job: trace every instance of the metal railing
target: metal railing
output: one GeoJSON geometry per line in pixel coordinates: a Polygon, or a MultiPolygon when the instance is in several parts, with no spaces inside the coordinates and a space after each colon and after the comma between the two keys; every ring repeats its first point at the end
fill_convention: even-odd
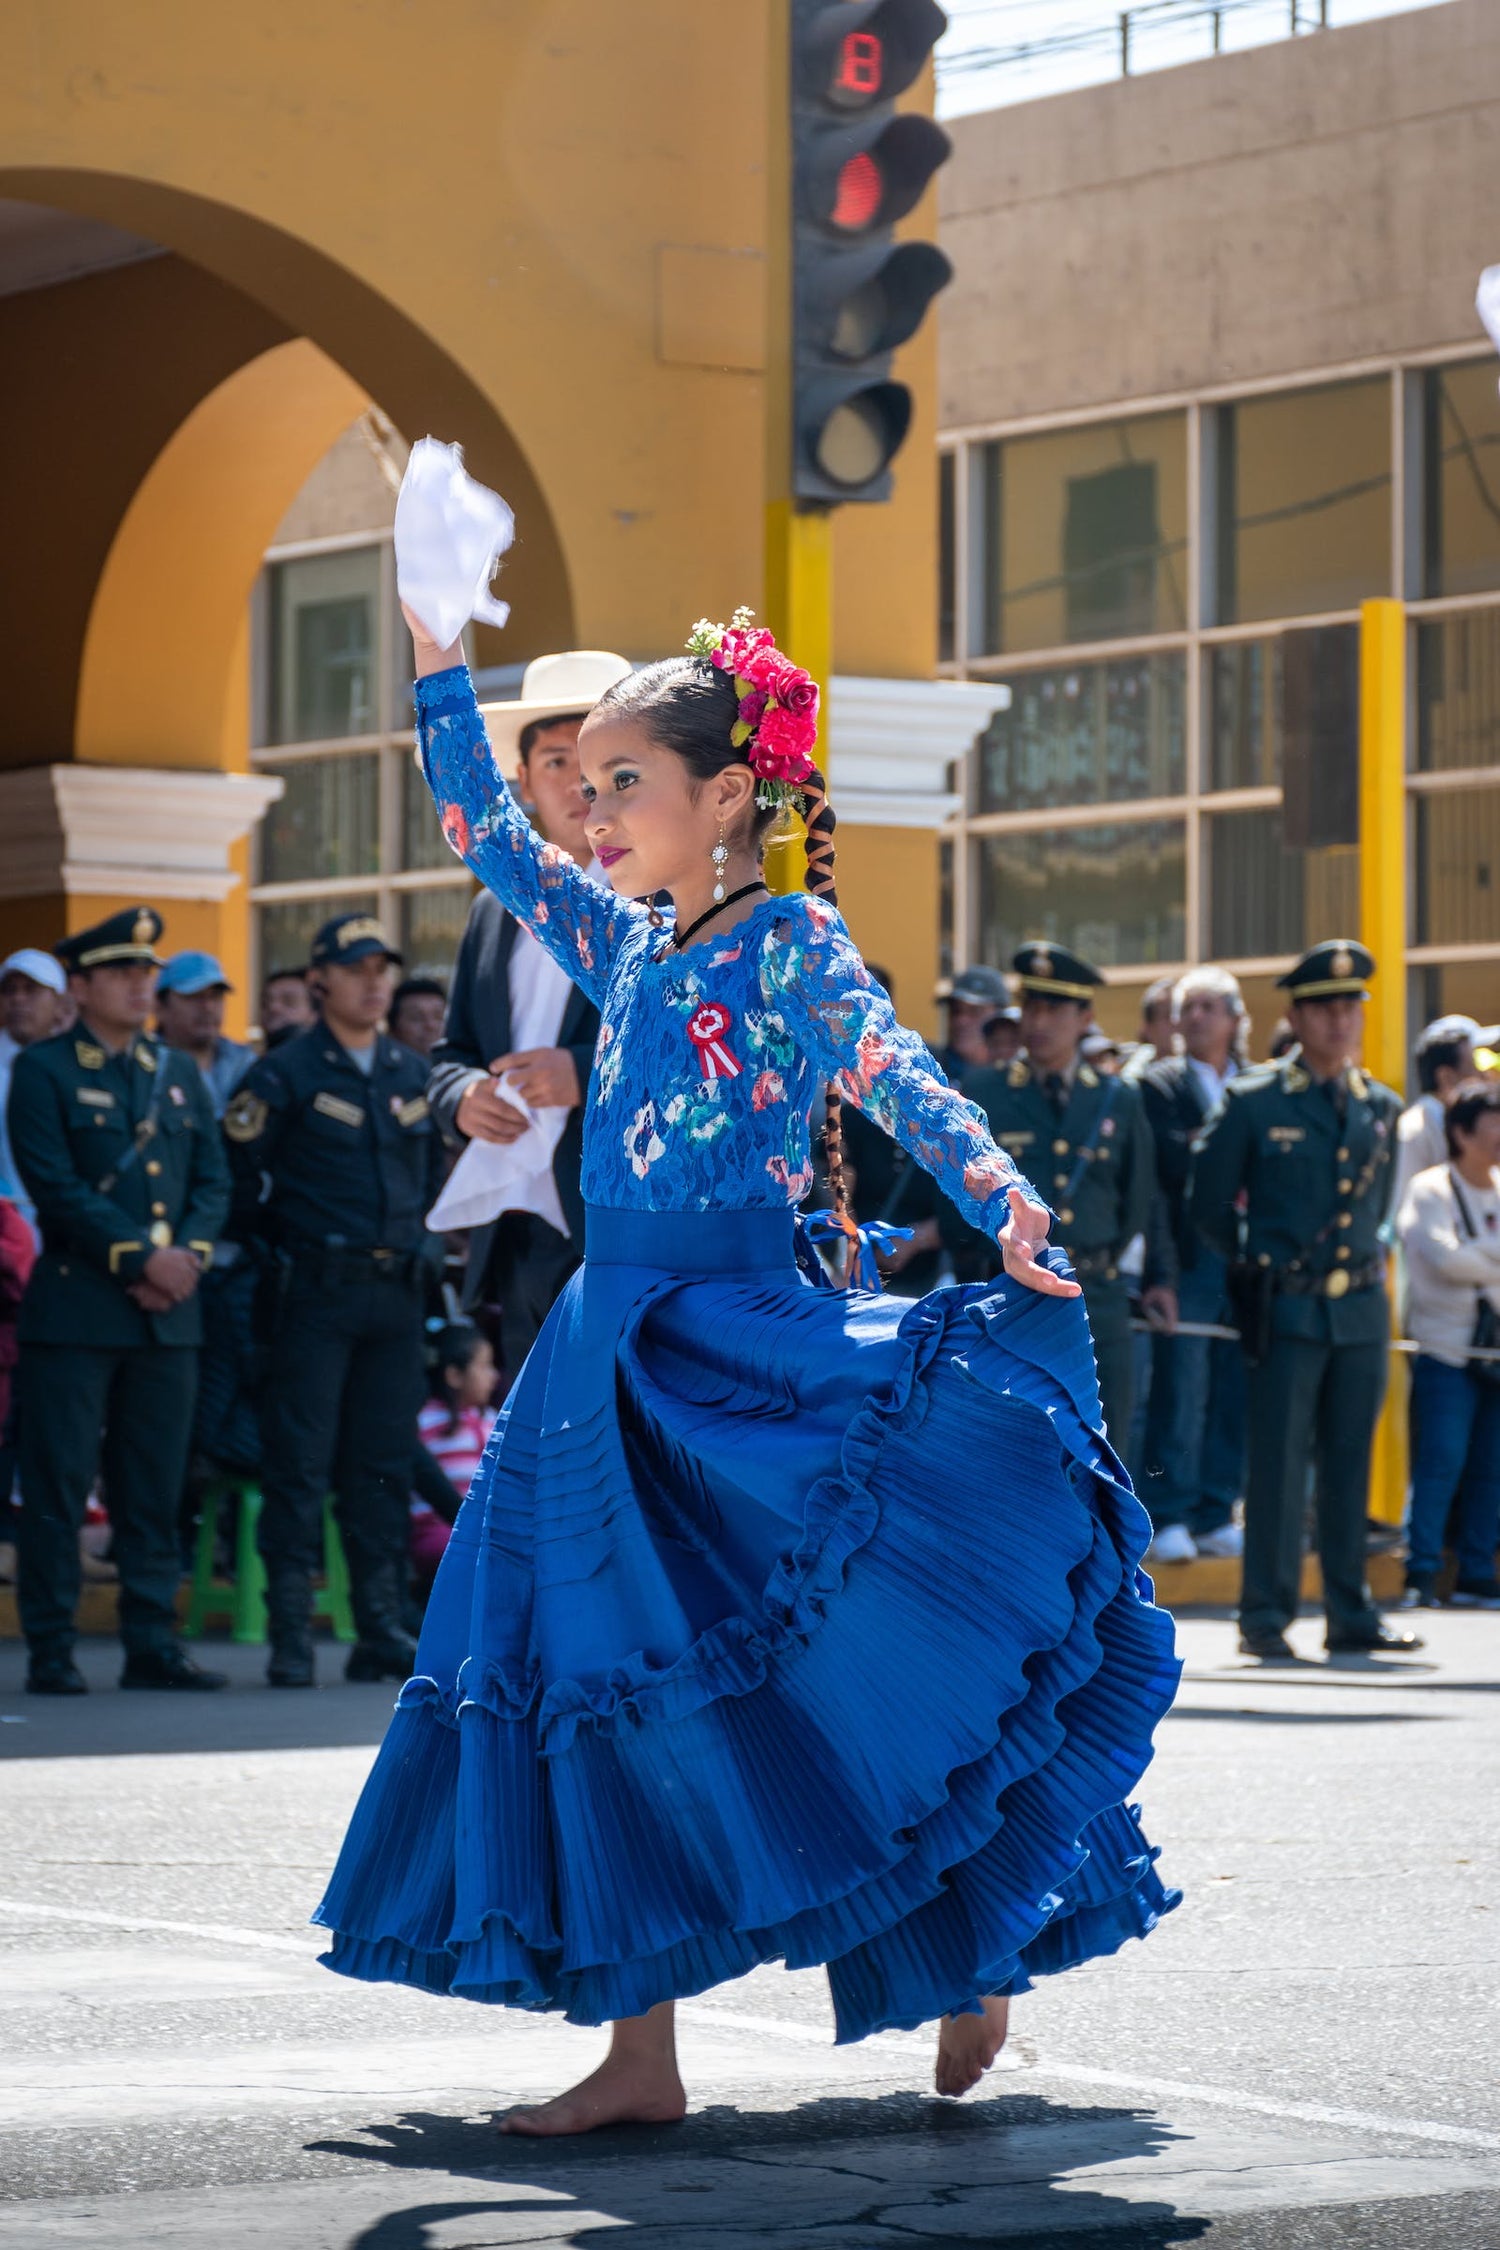
{"type": "MultiPolygon", "coordinates": [[[[1136,4],[1121,10],[1115,20],[1077,26],[1038,36],[938,53],[939,83],[965,74],[1075,54],[1116,52],[1122,76],[1131,76],[1138,31],[1207,23],[1213,54],[1221,53],[1225,20],[1254,12],[1266,16],[1273,0],[1136,0],[1136,4]]],[[[1294,37],[1329,28],[1329,0],[1284,0],[1289,36],[1294,37]]]]}

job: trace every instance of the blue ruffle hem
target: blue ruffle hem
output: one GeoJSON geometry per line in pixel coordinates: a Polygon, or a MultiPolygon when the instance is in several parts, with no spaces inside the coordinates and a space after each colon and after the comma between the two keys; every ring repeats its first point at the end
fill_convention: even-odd
{"type": "Polygon", "coordinates": [[[440,1569],[417,1656],[315,1919],[335,1933],[325,1963],[341,1973],[605,2023],[714,1986],[768,1960],[827,1965],[841,2042],[920,2023],[1143,1937],[1172,1904],[1128,1803],[1178,1680],[1172,1626],[1137,1567],[1151,1527],[1103,1437],[1092,1349],[1081,1303],[999,1285],[937,1292],[915,1303],[810,1287],[794,1266],[790,1212],[665,1213],[590,1210],[587,1261],[556,1306],[510,1397],[440,1569]]]}

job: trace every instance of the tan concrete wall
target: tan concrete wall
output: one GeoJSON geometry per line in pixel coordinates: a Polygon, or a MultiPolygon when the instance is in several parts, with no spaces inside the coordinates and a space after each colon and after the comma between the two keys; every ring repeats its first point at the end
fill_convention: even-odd
{"type": "Polygon", "coordinates": [[[1451,0],[1448,4],[954,121],[955,156],[942,178],[942,239],[958,270],[940,313],[940,422],[946,429],[1477,341],[1483,336],[1472,306],[1478,272],[1500,256],[1500,7],[1495,0],[1451,0]]]}

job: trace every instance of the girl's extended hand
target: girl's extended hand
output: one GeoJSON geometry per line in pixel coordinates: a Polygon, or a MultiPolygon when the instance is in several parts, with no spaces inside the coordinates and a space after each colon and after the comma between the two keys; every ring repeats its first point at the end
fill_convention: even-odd
{"type": "Polygon", "coordinates": [[[1040,1293],[1072,1298],[1081,1295],[1080,1284],[1055,1274],[1038,1260],[1038,1252],[1045,1246],[1050,1222],[1046,1211],[1029,1200],[1020,1188],[1014,1186],[1008,1193],[1011,1218],[999,1235],[1006,1275],[1040,1293]]]}

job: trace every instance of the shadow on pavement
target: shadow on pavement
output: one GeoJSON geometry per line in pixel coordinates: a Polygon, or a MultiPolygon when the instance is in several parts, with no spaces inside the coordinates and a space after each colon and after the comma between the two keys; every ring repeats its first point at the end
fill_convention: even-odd
{"type": "Polygon", "coordinates": [[[502,2111],[483,2121],[412,2112],[364,2127],[369,2139],[311,2141],[307,2151],[487,2183],[486,2198],[425,2196],[350,2234],[338,2250],[433,2250],[461,2239],[448,2230],[466,2218],[490,2222],[472,2241],[493,2243],[495,2219],[546,2220],[548,2241],[589,2244],[626,2225],[633,2250],[681,2250],[688,2242],[720,2249],[863,2250],[903,2233],[938,2234],[950,2250],[974,2250],[1009,2241],[1044,2250],[1055,2241],[1076,2250],[1096,2233],[1140,2250],[1168,2250],[1200,2241],[1211,2224],[1141,2194],[1119,2196],[1064,2184],[1078,2170],[1158,2155],[1179,2137],[1150,2110],[1072,2105],[1012,2094],[964,2108],[903,2092],[879,2097],[833,2097],[761,2114],[714,2106],[669,2129],[620,2129],[544,2144],[502,2138],[495,2129],[502,2111]]]}
{"type": "Polygon", "coordinates": [[[229,1674],[230,1686],[219,1693],[122,1691],[117,1687],[123,1659],[116,1641],[89,1638],[78,1643],[75,1657],[91,1686],[88,1696],[60,1699],[25,1695],[26,1652],[18,1641],[0,1642],[0,1759],[191,1754],[375,1746],[383,1736],[397,1693],[396,1685],[354,1686],[341,1678],[347,1650],[328,1639],[317,1642],[320,1687],[306,1691],[278,1691],[265,1687],[266,1648],[206,1639],[190,1644],[196,1662],[229,1674]]]}

